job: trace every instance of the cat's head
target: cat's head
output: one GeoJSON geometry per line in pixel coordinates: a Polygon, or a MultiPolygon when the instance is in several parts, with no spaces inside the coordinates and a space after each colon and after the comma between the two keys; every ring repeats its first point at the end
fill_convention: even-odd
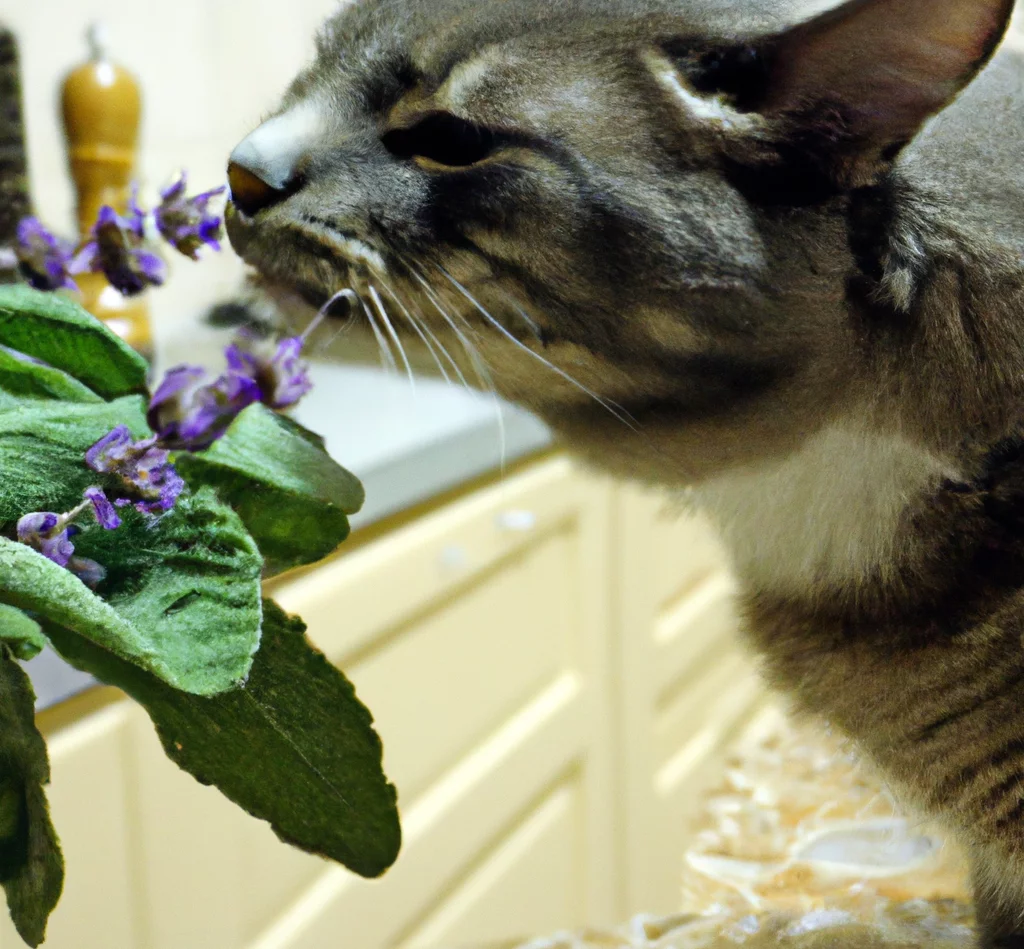
{"type": "Polygon", "coordinates": [[[246,138],[232,155],[229,231],[234,247],[271,282],[293,289],[315,306],[350,286],[346,307],[384,340],[454,355],[466,377],[492,377],[500,392],[539,412],[553,425],[627,471],[634,446],[654,445],[683,479],[796,444],[872,383],[851,314],[850,293],[880,299],[880,264],[856,233],[862,218],[878,230],[888,212],[884,183],[905,145],[974,78],[1006,31],[1013,0],[854,0],[793,28],[766,28],[778,11],[766,0],[758,23],[742,3],[647,0],[360,0],[334,16],[319,36],[317,60],[293,83],[277,113],[246,138]]]}

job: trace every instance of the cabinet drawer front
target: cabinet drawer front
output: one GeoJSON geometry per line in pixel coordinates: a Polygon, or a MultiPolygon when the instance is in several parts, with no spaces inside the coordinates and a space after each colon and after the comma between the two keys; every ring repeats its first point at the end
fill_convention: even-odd
{"type": "Polygon", "coordinates": [[[584,843],[576,816],[583,805],[577,779],[574,775],[548,794],[491,847],[489,853],[481,859],[441,906],[400,945],[400,949],[438,949],[442,947],[468,947],[515,940],[583,924],[581,898],[585,856],[584,843]]]}
{"type": "MultiPolygon", "coordinates": [[[[65,885],[61,900],[48,925],[45,946],[49,949],[136,949],[145,942],[140,937],[138,893],[133,884],[133,851],[130,836],[133,812],[127,735],[130,707],[120,703],[47,737],[52,783],[46,788],[53,822],[61,841],[66,867],[65,885]]],[[[0,896],[0,948],[24,949],[24,943],[16,933],[0,896]]]]}
{"type": "Polygon", "coordinates": [[[346,554],[304,576],[272,585],[268,590],[286,610],[303,615],[317,644],[337,661],[346,665],[391,629],[430,609],[433,603],[451,597],[477,577],[568,520],[579,510],[582,480],[567,459],[556,459],[451,505],[350,554],[346,554]]]}
{"type": "Polygon", "coordinates": [[[377,728],[384,741],[386,770],[406,801],[411,801],[503,721],[552,682],[575,660],[579,618],[573,602],[577,596],[575,534],[567,527],[522,550],[460,590],[456,598],[437,604],[428,612],[385,632],[375,649],[343,665],[365,703],[373,710],[377,728]]]}

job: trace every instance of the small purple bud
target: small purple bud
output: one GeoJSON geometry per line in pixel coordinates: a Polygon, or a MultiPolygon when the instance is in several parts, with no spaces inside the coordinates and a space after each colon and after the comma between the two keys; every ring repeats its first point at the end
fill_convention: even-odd
{"type": "Polygon", "coordinates": [[[252,340],[244,338],[226,348],[225,353],[230,369],[253,379],[259,388],[261,402],[276,410],[284,409],[297,403],[313,386],[308,374],[308,364],[300,358],[304,341],[299,337],[287,338],[279,342],[272,354],[260,351],[261,347],[252,340]]]}
{"type": "Polygon", "coordinates": [[[134,506],[141,512],[155,514],[171,509],[184,489],[185,483],[168,459],[170,453],[161,449],[151,448],[138,460],[132,480],[142,497],[134,506]]]}
{"type": "Polygon", "coordinates": [[[207,447],[223,434],[237,415],[248,406],[259,400],[259,391],[255,382],[247,377],[230,371],[212,383],[208,383],[206,373],[198,367],[182,366],[170,370],[152,398],[148,414],[149,424],[157,434],[160,443],[173,449],[200,450],[207,447]]]}
{"type": "Polygon", "coordinates": [[[20,542],[33,548],[58,565],[66,567],[74,552],[74,546],[70,540],[70,528],[66,517],[50,512],[35,512],[24,516],[17,522],[17,535],[20,542]]]}
{"type": "Polygon", "coordinates": [[[131,433],[127,426],[122,424],[118,426],[88,449],[85,456],[86,463],[91,469],[100,473],[110,473],[118,470],[123,463],[131,457],[134,445],[131,433]]]}
{"type": "Polygon", "coordinates": [[[34,216],[21,219],[17,227],[17,244],[14,251],[21,273],[35,289],[47,291],[66,289],[74,291],[78,289],[70,275],[72,259],[74,255],[74,245],[52,234],[34,216]]]}
{"type": "Polygon", "coordinates": [[[85,490],[84,496],[92,505],[97,522],[106,530],[116,530],[121,524],[121,519],[116,512],[115,508],[101,488],[97,487],[90,487],[85,490]]]}
{"type": "Polygon", "coordinates": [[[86,451],[86,461],[90,468],[101,473],[116,475],[120,479],[124,496],[115,499],[115,506],[121,507],[133,502],[138,510],[145,513],[157,513],[171,509],[184,489],[185,483],[170,462],[168,452],[156,446],[155,437],[134,443],[126,425],[117,427],[86,451]]]}
{"type": "Polygon", "coordinates": [[[103,206],[89,238],[71,262],[71,272],[103,272],[112,286],[127,296],[138,295],[149,285],[161,285],[166,277],[166,266],[161,258],[145,247],[143,220],[134,211],[126,219],[117,214],[111,206],[103,206]]]}
{"type": "Polygon", "coordinates": [[[186,197],[187,179],[183,172],[176,181],[161,191],[161,202],[154,211],[155,222],[158,230],[164,239],[184,255],[194,260],[198,260],[200,249],[205,245],[219,251],[221,247],[219,239],[222,232],[222,217],[209,211],[208,207],[211,201],[225,192],[226,188],[222,187],[205,192],[190,198],[186,197]]]}

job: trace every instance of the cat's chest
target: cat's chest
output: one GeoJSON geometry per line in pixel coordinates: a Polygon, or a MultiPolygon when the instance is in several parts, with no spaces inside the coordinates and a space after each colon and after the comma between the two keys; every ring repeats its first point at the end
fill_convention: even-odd
{"type": "Polygon", "coordinates": [[[785,458],[766,462],[719,476],[692,489],[692,500],[715,521],[723,534],[742,580],[757,589],[799,596],[818,586],[845,586],[892,562],[899,543],[901,523],[909,506],[955,473],[949,463],[897,436],[873,434],[851,425],[830,427],[815,435],[798,451],[785,458]]]}

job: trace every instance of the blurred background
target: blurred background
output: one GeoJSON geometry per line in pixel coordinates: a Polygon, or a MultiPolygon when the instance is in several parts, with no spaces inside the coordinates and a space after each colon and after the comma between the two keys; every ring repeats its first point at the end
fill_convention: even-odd
{"type": "MultiPolygon", "coordinates": [[[[0,6],[0,20],[16,34],[21,52],[24,105],[33,199],[39,216],[52,227],[71,234],[76,200],[69,175],[60,109],[60,87],[65,74],[87,56],[86,32],[93,22],[105,25],[111,58],[135,75],[144,98],[137,175],[149,197],[183,168],[198,191],[226,182],[226,160],[233,147],[272,110],[298,69],[312,57],[314,33],[338,3],[334,0],[181,0],[139,3],[122,0],[7,2],[0,6]]],[[[213,302],[237,291],[243,268],[230,252],[196,267],[185,259],[175,260],[168,286],[150,299],[154,332],[162,355],[172,362],[185,358],[195,342],[196,319],[213,302]]]]}

